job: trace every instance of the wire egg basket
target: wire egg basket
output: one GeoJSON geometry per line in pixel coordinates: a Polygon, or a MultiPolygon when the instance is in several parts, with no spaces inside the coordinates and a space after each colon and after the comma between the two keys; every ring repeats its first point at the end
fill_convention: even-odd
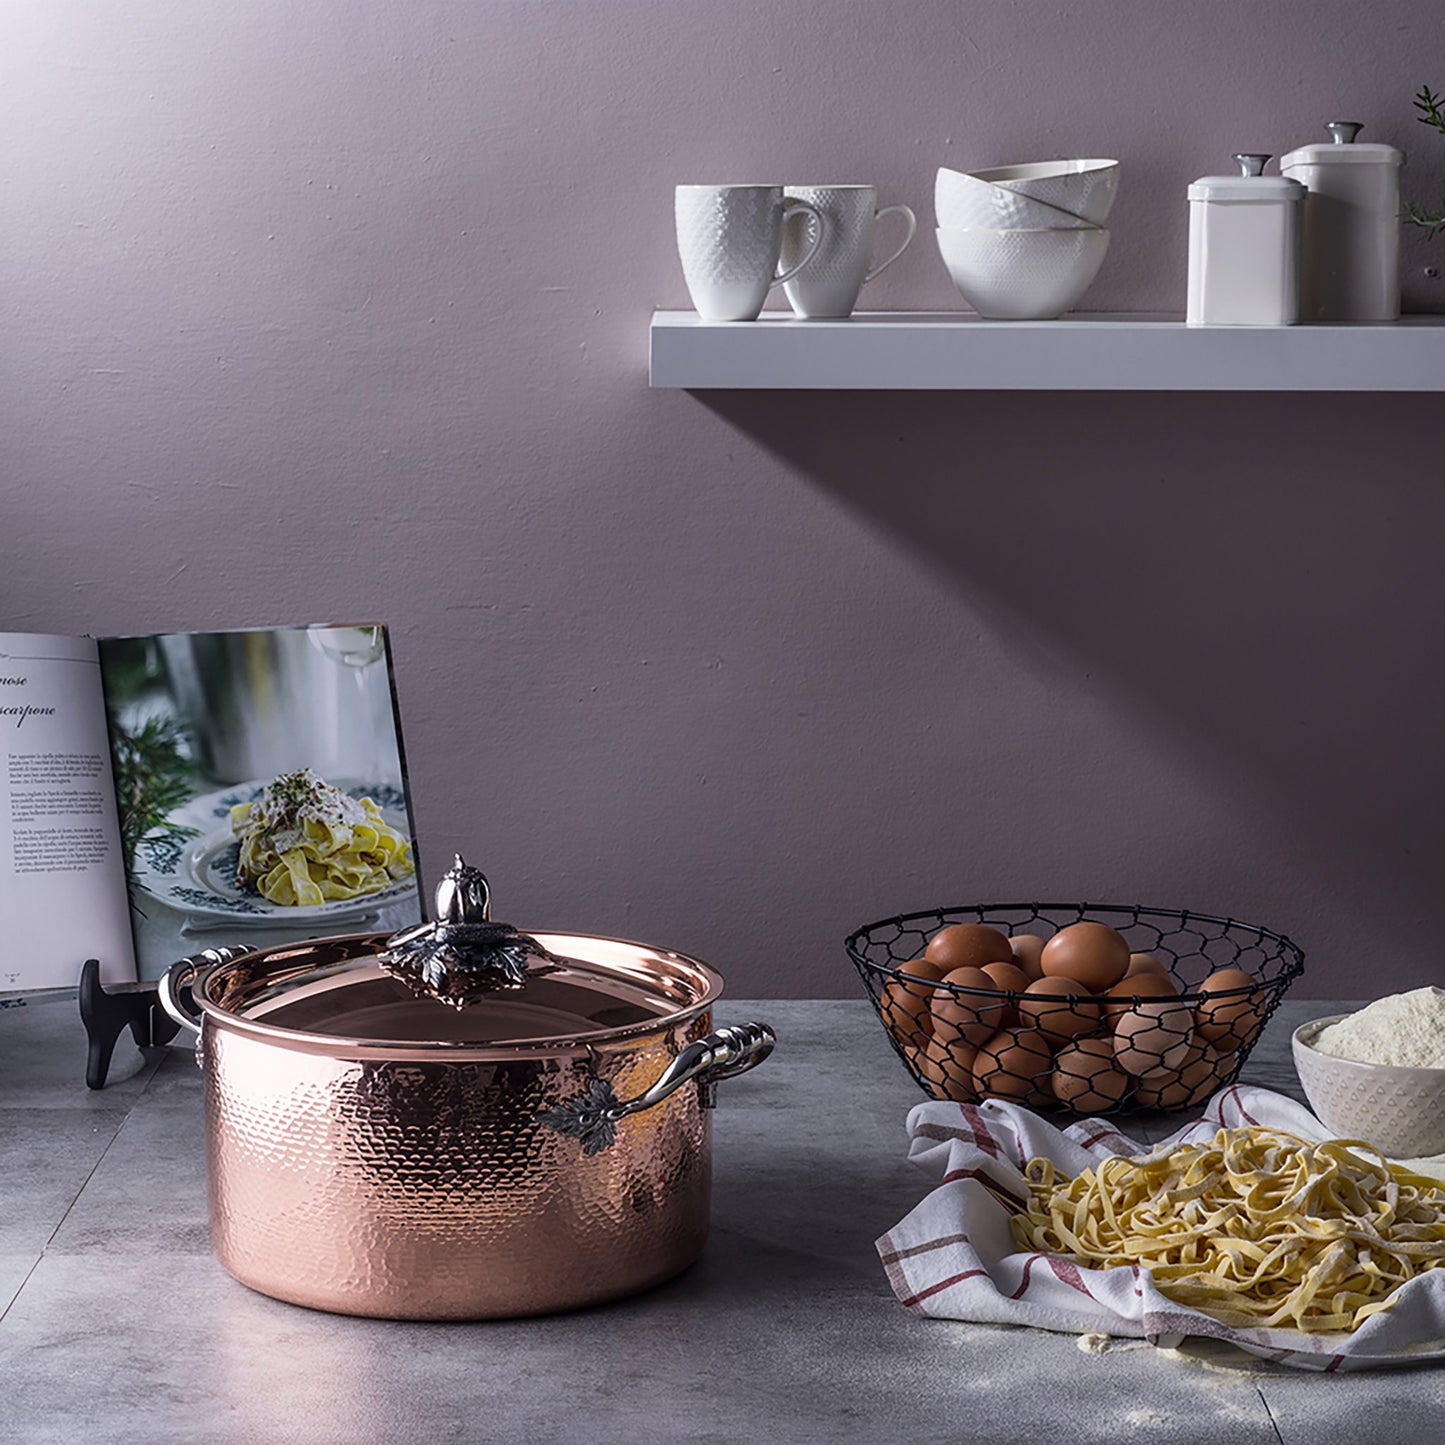
{"type": "Polygon", "coordinates": [[[1304,952],[1286,936],[1239,920],[1179,910],[1110,904],[1023,903],[959,906],[907,914],[860,927],[844,943],[896,1054],[924,1091],[934,1098],[970,1102],[996,1097],[1076,1114],[1170,1111],[1193,1107],[1236,1078],[1287,988],[1304,969],[1304,952]],[[1031,933],[1045,942],[1061,929],[1085,921],[1106,924],[1125,937],[1132,954],[1151,955],[1159,967],[1145,967],[1100,996],[1078,985],[1055,992],[967,986],[944,978],[921,958],[932,936],[956,923],[982,924],[1010,938],[1031,933]],[[1245,976],[1224,987],[1214,977],[1227,968],[1245,976]]]}

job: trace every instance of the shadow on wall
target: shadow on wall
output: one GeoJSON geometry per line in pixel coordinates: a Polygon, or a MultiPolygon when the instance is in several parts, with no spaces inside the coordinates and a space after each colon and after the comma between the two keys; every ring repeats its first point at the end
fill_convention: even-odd
{"type": "Polygon", "coordinates": [[[1445,491],[1437,477],[1439,402],[1432,396],[1387,395],[815,393],[710,392],[698,399],[929,564],[1030,668],[1101,692],[1218,759],[1251,790],[1273,794],[1311,833],[1305,851],[1338,853],[1350,877],[1389,873],[1393,886],[1439,882],[1439,823],[1445,812],[1445,491]]]}

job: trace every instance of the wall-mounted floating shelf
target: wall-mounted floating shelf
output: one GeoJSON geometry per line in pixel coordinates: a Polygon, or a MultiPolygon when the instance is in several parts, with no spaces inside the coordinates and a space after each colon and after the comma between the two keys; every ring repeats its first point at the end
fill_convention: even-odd
{"type": "Polygon", "coordinates": [[[1179,318],[1138,314],[1080,315],[1049,322],[995,322],[955,313],[861,313],[841,321],[797,321],[790,312],[766,312],[757,322],[705,322],[693,312],[659,311],[652,318],[650,337],[650,385],[655,388],[720,389],[997,390],[1371,392],[1445,392],[1445,316],[1412,316],[1390,324],[1315,325],[1273,328],[1186,327],[1179,318]]]}

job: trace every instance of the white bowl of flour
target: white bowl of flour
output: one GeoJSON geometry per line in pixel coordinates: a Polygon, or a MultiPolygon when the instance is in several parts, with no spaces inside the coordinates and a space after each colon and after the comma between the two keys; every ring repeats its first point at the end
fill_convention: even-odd
{"type": "Polygon", "coordinates": [[[1312,1109],[1325,1125],[1340,1136],[1362,1139],[1393,1158],[1414,1159],[1445,1154],[1445,990],[1429,987],[1382,998],[1353,1014],[1330,1016],[1301,1025],[1292,1036],[1292,1051],[1298,1076],[1312,1109]]]}

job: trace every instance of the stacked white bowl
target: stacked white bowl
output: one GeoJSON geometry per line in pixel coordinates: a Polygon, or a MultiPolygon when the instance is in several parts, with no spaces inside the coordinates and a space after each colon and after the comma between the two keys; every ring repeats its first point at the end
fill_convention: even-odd
{"type": "Polygon", "coordinates": [[[981,316],[991,319],[1032,320],[1056,318],[1076,305],[1094,279],[1109,245],[1109,231],[1103,227],[1118,190],[1119,163],[1109,159],[1071,159],[991,168],[966,173],[940,167],[935,184],[936,235],[943,260],[962,298],[981,316]]]}

